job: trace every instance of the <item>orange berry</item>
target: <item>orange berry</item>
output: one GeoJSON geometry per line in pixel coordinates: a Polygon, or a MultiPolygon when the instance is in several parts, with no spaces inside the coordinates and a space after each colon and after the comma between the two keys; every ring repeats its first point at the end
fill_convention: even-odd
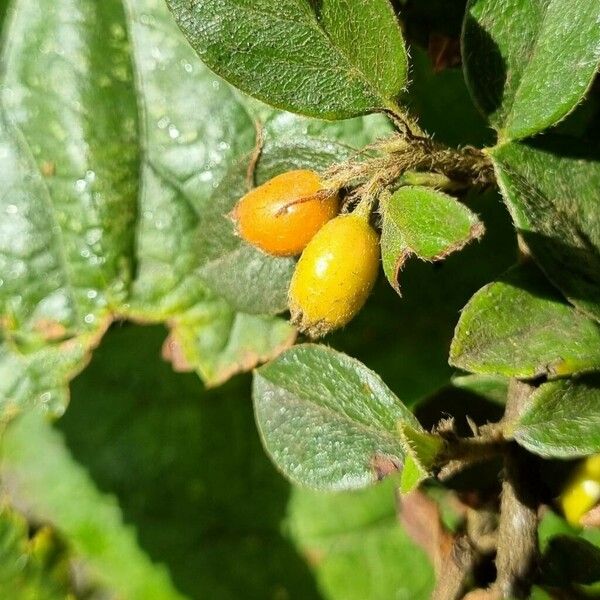
{"type": "Polygon", "coordinates": [[[339,212],[339,198],[336,192],[324,190],[318,174],[309,170],[294,170],[279,175],[252,190],[240,199],[232,214],[237,226],[238,233],[244,240],[269,254],[277,256],[291,256],[299,254],[321,227],[339,212]]]}
{"type": "Polygon", "coordinates": [[[314,337],[319,337],[346,324],[358,313],[365,303],[377,278],[380,254],[378,233],[369,225],[368,217],[354,213],[338,216],[326,224],[308,244],[297,265],[291,281],[288,298],[292,321],[303,331],[314,337]]]}

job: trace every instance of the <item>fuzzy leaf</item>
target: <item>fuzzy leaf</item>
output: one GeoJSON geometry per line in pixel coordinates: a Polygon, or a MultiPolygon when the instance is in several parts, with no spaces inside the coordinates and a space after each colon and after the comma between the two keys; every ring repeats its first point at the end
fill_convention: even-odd
{"type": "Polygon", "coordinates": [[[580,309],[600,321],[600,222],[597,211],[600,204],[600,161],[589,144],[584,147],[572,140],[554,140],[547,138],[541,145],[509,144],[497,148],[493,151],[500,187],[517,229],[536,261],[551,281],[580,309]]]}
{"type": "Polygon", "coordinates": [[[595,75],[600,59],[600,6],[596,0],[572,0],[566,3],[561,0],[471,0],[467,10],[463,35],[463,51],[467,79],[474,98],[482,111],[498,131],[501,139],[518,139],[532,135],[555,124],[573,110],[585,95],[595,75]]]}
{"type": "Polygon", "coordinates": [[[309,0],[256,0],[250,3],[239,0],[205,0],[191,3],[187,0],[168,0],[168,4],[185,34],[204,62],[225,79],[245,92],[274,106],[307,115],[330,119],[340,119],[392,107],[407,82],[407,58],[399,25],[388,0],[371,0],[367,3],[360,0],[326,0],[316,3],[309,0]]]}
{"type": "Polygon", "coordinates": [[[484,231],[484,226],[474,213],[450,196],[431,188],[416,186],[403,186],[387,200],[382,206],[383,224],[381,241],[383,269],[390,283],[400,294],[398,275],[408,257],[413,254],[422,260],[431,261],[442,260],[455,251],[459,250],[472,240],[480,237],[484,231]]]}
{"type": "Polygon", "coordinates": [[[348,489],[364,487],[401,468],[404,454],[397,429],[400,423],[408,423],[418,430],[420,426],[412,414],[385,385],[378,376],[356,360],[323,346],[306,344],[290,349],[255,373],[253,391],[257,422],[266,449],[276,465],[292,480],[306,486],[321,489],[348,489]]]}
{"type": "Polygon", "coordinates": [[[399,426],[399,430],[406,455],[404,466],[401,476],[400,491],[404,494],[408,493],[417,488],[419,484],[431,474],[431,469],[434,466],[439,455],[445,447],[445,442],[440,436],[422,431],[422,428],[416,429],[409,424],[404,423],[399,426]]]}
{"type": "Polygon", "coordinates": [[[600,452],[600,376],[596,374],[572,379],[547,383],[539,387],[531,396],[531,406],[508,431],[517,442],[529,450],[544,457],[572,458],[600,452]]]}
{"type": "Polygon", "coordinates": [[[450,364],[464,370],[482,374],[502,375],[508,377],[531,378],[543,375],[553,377],[600,369],[600,325],[575,309],[562,298],[534,265],[524,265],[512,269],[496,282],[489,284],[476,293],[463,310],[456,329],[450,352],[450,364]]]}

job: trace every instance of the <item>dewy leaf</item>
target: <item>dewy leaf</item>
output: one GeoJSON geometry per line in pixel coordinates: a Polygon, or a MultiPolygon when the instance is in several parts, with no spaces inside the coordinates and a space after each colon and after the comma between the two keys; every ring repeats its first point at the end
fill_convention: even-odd
{"type": "Polygon", "coordinates": [[[242,90],[274,106],[307,115],[330,119],[340,119],[393,107],[407,80],[407,58],[399,25],[388,0],[323,0],[315,3],[310,0],[256,0],[249,2],[242,0],[168,0],[168,4],[185,34],[204,62],[223,78],[242,90]]]}
{"type": "Polygon", "coordinates": [[[125,298],[132,273],[131,263],[137,198],[137,115],[132,72],[120,1],[92,2],[19,0],[13,3],[4,34],[1,61],[0,100],[0,270],[3,319],[22,336],[40,339],[50,324],[54,330],[62,328],[67,334],[96,329],[98,320],[125,298]]]}
{"type": "Polygon", "coordinates": [[[531,406],[507,432],[521,445],[531,451],[544,457],[573,458],[600,452],[600,375],[590,374],[579,378],[546,383],[539,387],[531,396],[531,406]]]}
{"type": "Polygon", "coordinates": [[[596,73],[600,59],[600,4],[595,0],[533,0],[526,2],[519,0],[471,0],[467,10],[463,34],[463,53],[467,80],[474,98],[483,112],[498,131],[501,139],[518,139],[532,135],[556,123],[574,109],[585,95],[596,73]]]}
{"type": "Polygon", "coordinates": [[[398,430],[399,423],[408,423],[418,430],[420,426],[412,414],[377,376],[358,361],[324,346],[308,344],[290,349],[255,373],[253,391],[257,423],[266,449],[277,466],[293,481],[312,488],[335,490],[364,487],[401,468],[404,456],[398,430]]]}
{"type": "Polygon", "coordinates": [[[597,215],[600,202],[600,164],[597,154],[585,155],[590,149],[573,147],[573,139],[568,147],[559,140],[546,139],[543,145],[508,144],[495,149],[492,155],[497,171],[498,181],[515,225],[523,240],[546,275],[579,309],[600,320],[600,220],[597,215]]]}
{"type": "Polygon", "coordinates": [[[400,293],[398,275],[408,257],[414,255],[423,260],[430,261],[442,260],[453,252],[462,249],[469,241],[481,237],[484,231],[484,225],[473,212],[450,196],[431,188],[416,186],[403,186],[382,204],[383,223],[381,241],[383,269],[393,288],[400,293]]]}
{"type": "Polygon", "coordinates": [[[450,351],[450,364],[464,370],[482,374],[491,374],[522,378],[531,378],[543,375],[553,377],[600,369],[600,325],[577,310],[563,299],[533,264],[514,267],[497,281],[487,285],[475,294],[463,310],[455,332],[450,351]]]}
{"type": "MultiPolygon", "coordinates": [[[[151,322],[169,322],[184,354],[179,359],[211,385],[276,354],[293,340],[294,330],[281,319],[254,313],[273,313],[285,309],[285,293],[292,261],[276,261],[247,247],[225,260],[214,260],[213,273],[205,258],[217,244],[241,246],[224,214],[215,212],[215,204],[231,206],[238,192],[223,185],[224,177],[247,172],[247,158],[255,147],[255,115],[248,112],[247,100],[208,70],[184,38],[163,0],[77,0],[15,0],[5,22],[0,89],[0,369],[5,375],[0,384],[0,420],[36,405],[61,415],[67,403],[67,381],[84,366],[89,350],[95,346],[112,318],[128,318],[151,322]],[[237,275],[250,263],[255,285],[237,275]],[[55,365],[54,374],[43,365],[55,365]]],[[[257,181],[297,164],[327,167],[343,149],[335,140],[374,135],[361,118],[334,126],[293,116],[298,130],[312,128],[321,139],[302,131],[294,142],[282,141],[284,130],[267,130],[264,152],[257,169],[257,181]]],[[[265,106],[262,121],[287,116],[265,106]]]]}

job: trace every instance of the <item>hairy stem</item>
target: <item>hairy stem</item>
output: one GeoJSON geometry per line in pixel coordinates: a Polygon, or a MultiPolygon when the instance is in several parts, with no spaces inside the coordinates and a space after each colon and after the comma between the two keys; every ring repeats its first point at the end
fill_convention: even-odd
{"type": "MultiPolygon", "coordinates": [[[[498,535],[498,543],[496,560],[497,578],[493,588],[501,598],[519,599],[528,597],[538,560],[538,542],[537,537],[538,515],[538,503],[534,494],[535,483],[531,482],[535,469],[531,464],[531,457],[527,452],[515,444],[511,444],[506,450],[498,535]]],[[[525,407],[533,388],[527,384],[513,379],[510,384],[504,421],[509,422],[515,419],[525,407]]]]}
{"type": "Polygon", "coordinates": [[[466,581],[474,568],[477,556],[477,552],[467,536],[460,536],[455,541],[450,551],[443,562],[440,572],[441,576],[439,577],[435,588],[431,597],[432,600],[457,600],[463,596],[466,581]]]}

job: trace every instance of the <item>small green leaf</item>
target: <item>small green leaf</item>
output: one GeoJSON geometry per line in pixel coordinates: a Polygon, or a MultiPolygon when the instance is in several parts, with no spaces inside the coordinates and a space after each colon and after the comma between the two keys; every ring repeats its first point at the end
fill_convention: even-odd
{"type": "Polygon", "coordinates": [[[387,387],[378,376],[356,360],[323,346],[307,344],[294,347],[255,373],[253,391],[257,423],[266,449],[277,466],[293,481],[313,488],[334,490],[364,487],[401,468],[404,456],[398,429],[399,423],[408,423],[418,430],[420,426],[412,414],[387,387]]]}
{"type": "Polygon", "coordinates": [[[539,387],[531,396],[531,406],[507,432],[520,444],[529,450],[544,457],[572,458],[600,452],[600,375],[594,374],[578,378],[547,383],[539,387]]]}
{"type": "Polygon", "coordinates": [[[452,252],[459,250],[472,240],[481,237],[485,227],[475,214],[450,196],[431,188],[416,186],[403,186],[382,204],[383,224],[381,241],[383,269],[390,283],[400,294],[398,275],[408,257],[413,254],[422,260],[435,261],[444,259],[452,252]]]}
{"type": "Polygon", "coordinates": [[[600,202],[600,163],[593,152],[588,156],[589,148],[577,147],[575,140],[554,140],[545,137],[543,144],[529,145],[515,143],[497,147],[491,155],[496,165],[499,184],[515,225],[534,258],[551,281],[580,309],[600,321],[600,220],[597,215],[600,202]]]}
{"type": "Polygon", "coordinates": [[[533,0],[526,2],[519,0],[471,0],[467,10],[463,34],[463,51],[467,80],[475,100],[503,139],[518,139],[532,135],[556,123],[574,109],[586,93],[595,75],[600,59],[600,6],[596,0],[533,0]]]}
{"type": "Polygon", "coordinates": [[[469,393],[476,395],[495,404],[505,404],[508,391],[508,379],[501,376],[489,375],[465,375],[453,377],[451,381],[451,386],[459,390],[464,390],[469,393]]]}
{"type": "Polygon", "coordinates": [[[388,0],[371,0],[367,3],[360,0],[324,0],[317,3],[307,0],[255,0],[249,3],[238,0],[190,2],[186,0],[168,0],[168,4],[185,34],[204,62],[219,75],[240,89],[274,106],[307,115],[330,119],[339,119],[393,107],[407,80],[407,58],[399,25],[388,0]]]}
{"type": "Polygon", "coordinates": [[[445,447],[445,441],[438,435],[425,432],[421,428],[416,429],[407,423],[401,423],[399,429],[406,456],[400,482],[400,491],[404,494],[411,492],[425,479],[430,476],[432,467],[436,464],[436,460],[445,447]]]}
{"type": "Polygon", "coordinates": [[[489,284],[476,293],[463,310],[455,332],[450,351],[450,364],[464,370],[482,374],[494,374],[508,377],[531,378],[543,375],[553,377],[600,369],[600,325],[579,312],[562,298],[533,264],[514,267],[496,282],[489,284]]]}

